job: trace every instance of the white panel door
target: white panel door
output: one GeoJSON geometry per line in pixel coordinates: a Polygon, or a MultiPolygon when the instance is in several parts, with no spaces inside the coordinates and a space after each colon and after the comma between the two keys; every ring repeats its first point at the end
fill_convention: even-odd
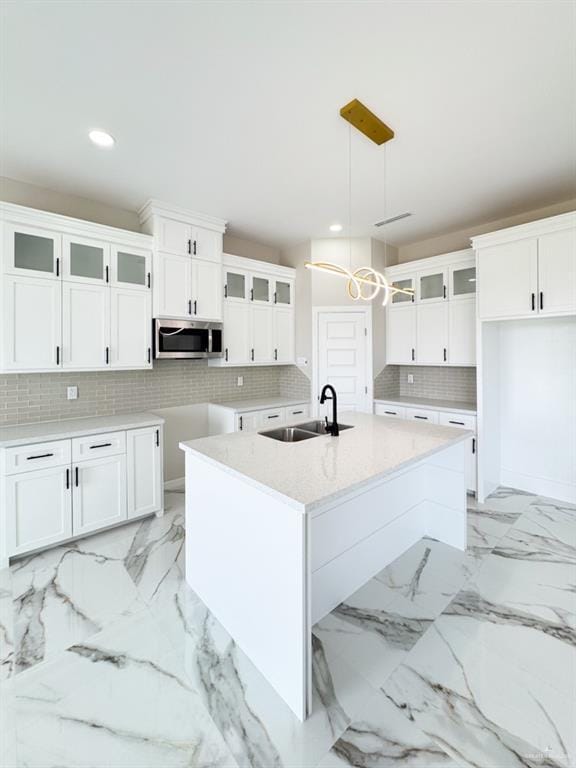
{"type": "Polygon", "coordinates": [[[192,252],[191,229],[190,225],[176,220],[161,217],[158,221],[159,250],[179,255],[190,255],[192,252]]]}
{"type": "MultiPolygon", "coordinates": [[[[324,384],[332,384],[337,394],[339,411],[351,410],[371,412],[371,403],[368,398],[367,343],[366,331],[368,320],[367,312],[321,312],[318,316],[318,397],[324,384]]],[[[331,421],[332,405],[331,401],[320,408],[321,416],[327,415],[331,421]]]]}
{"type": "Polygon", "coordinates": [[[448,306],[449,329],[448,334],[448,361],[450,365],[471,366],[476,365],[476,304],[475,299],[462,300],[449,301],[448,306]]]}
{"type": "Polygon", "coordinates": [[[448,361],[448,303],[443,303],[418,304],[416,314],[416,360],[418,364],[442,365],[448,361]]]}
{"type": "Polygon", "coordinates": [[[7,548],[10,556],[50,545],[68,538],[72,535],[71,486],[71,472],[69,466],[59,466],[46,469],[36,470],[8,476],[5,480],[5,503],[7,530],[7,548]]]}
{"type": "Polygon", "coordinates": [[[410,303],[407,307],[389,308],[386,317],[386,364],[409,364],[415,361],[416,337],[416,307],[410,303]]]}
{"type": "Polygon", "coordinates": [[[110,365],[110,290],[108,286],[70,282],[64,281],[63,286],[63,334],[62,367],[72,369],[102,369],[110,365]]]}
{"type": "Polygon", "coordinates": [[[60,370],[62,337],[61,314],[61,281],[15,276],[4,276],[4,305],[2,319],[2,367],[4,371],[60,370]]]}
{"type": "Polygon", "coordinates": [[[152,367],[151,352],[151,329],[152,325],[150,292],[146,291],[112,287],[111,292],[111,367],[128,369],[152,367]]]}
{"type": "Polygon", "coordinates": [[[479,318],[484,319],[494,319],[518,316],[529,316],[536,313],[537,274],[537,238],[531,238],[481,249],[478,253],[478,261],[477,286],[479,306],[479,318]]]}
{"type": "Polygon", "coordinates": [[[246,303],[231,303],[226,301],[224,305],[223,339],[224,347],[224,361],[231,364],[244,365],[250,363],[251,351],[251,306],[246,303]]]}
{"type": "Polygon", "coordinates": [[[192,290],[194,298],[193,303],[193,315],[199,319],[222,320],[222,268],[221,263],[192,259],[192,290]]]}
{"type": "Polygon", "coordinates": [[[274,318],[274,360],[281,363],[290,363],[294,362],[294,311],[290,308],[281,308],[277,306],[273,310],[274,318]]]}
{"type": "Polygon", "coordinates": [[[61,273],[61,235],[50,230],[34,227],[15,225],[7,223],[4,227],[4,244],[2,258],[4,272],[30,277],[41,277],[45,279],[60,279],[61,273]]]}
{"type": "Polygon", "coordinates": [[[222,259],[222,243],[223,239],[222,234],[211,230],[198,227],[193,227],[191,231],[192,243],[192,255],[197,256],[201,259],[209,261],[221,263],[222,259]]]}
{"type": "Polygon", "coordinates": [[[538,281],[539,285],[538,306],[540,314],[571,313],[576,313],[576,233],[574,229],[546,234],[538,238],[538,281]]]}
{"type": "Polygon", "coordinates": [[[126,475],[126,455],[115,455],[77,463],[73,468],[73,535],[75,536],[90,532],[125,520],[127,516],[126,475]]]}
{"type": "Polygon", "coordinates": [[[162,458],[160,429],[155,426],[127,431],[127,517],[130,518],[159,511],[162,505],[162,458]]]}
{"type": "Polygon", "coordinates": [[[189,318],[192,314],[192,261],[190,257],[164,253],[159,253],[156,260],[156,267],[154,276],[155,290],[155,306],[154,313],[155,317],[189,318]]]}
{"type": "Polygon", "coordinates": [[[275,309],[271,306],[253,304],[252,308],[252,330],[251,361],[258,363],[270,363],[274,361],[274,321],[273,314],[275,309]]]}

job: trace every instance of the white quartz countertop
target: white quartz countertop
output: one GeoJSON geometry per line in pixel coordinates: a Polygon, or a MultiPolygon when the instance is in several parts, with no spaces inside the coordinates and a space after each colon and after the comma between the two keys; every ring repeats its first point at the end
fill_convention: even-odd
{"type": "Polygon", "coordinates": [[[233,433],[198,439],[180,443],[180,447],[259,488],[298,509],[308,512],[349,492],[370,484],[454,444],[468,439],[473,433],[467,430],[362,413],[345,412],[339,415],[339,423],[353,425],[352,429],[341,431],[339,438],[323,435],[295,443],[283,443],[257,433],[233,433]]]}
{"type": "Polygon", "coordinates": [[[47,441],[51,440],[66,439],[89,434],[93,434],[158,425],[164,423],[164,419],[152,413],[138,413],[62,420],[10,426],[0,428],[0,448],[47,441]]]}
{"type": "Polygon", "coordinates": [[[394,403],[399,405],[419,407],[433,410],[460,413],[472,415],[476,414],[477,408],[476,404],[471,402],[462,402],[437,399],[423,398],[400,396],[392,396],[394,397],[380,398],[373,399],[375,403],[394,403]]]}
{"type": "Polygon", "coordinates": [[[233,410],[237,413],[276,408],[287,407],[309,402],[309,398],[293,398],[269,397],[267,398],[255,398],[215,403],[215,405],[233,410]]]}

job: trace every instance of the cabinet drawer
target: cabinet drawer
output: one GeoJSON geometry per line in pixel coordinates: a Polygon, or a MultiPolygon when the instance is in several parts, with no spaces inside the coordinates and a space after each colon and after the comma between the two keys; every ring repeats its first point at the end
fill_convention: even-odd
{"type": "Polygon", "coordinates": [[[118,432],[99,434],[72,439],[72,459],[74,462],[100,458],[111,455],[122,454],[126,453],[126,434],[123,430],[118,432]]]}
{"type": "Polygon", "coordinates": [[[406,410],[404,407],[400,407],[393,405],[377,403],[374,410],[375,414],[378,415],[393,417],[402,419],[406,419],[406,410]]]}
{"type": "Polygon", "coordinates": [[[5,471],[7,475],[70,464],[71,460],[71,440],[59,440],[5,449],[5,471]]]}
{"type": "Polygon", "coordinates": [[[306,403],[301,405],[286,407],[285,412],[285,418],[287,421],[304,420],[309,419],[309,407],[306,403]]]}
{"type": "Polygon", "coordinates": [[[280,408],[276,409],[264,410],[259,412],[260,420],[260,425],[265,428],[265,427],[275,425],[284,420],[284,409],[280,408]]]}
{"type": "Polygon", "coordinates": [[[438,412],[424,409],[405,408],[405,418],[418,421],[427,421],[434,424],[438,424],[438,412]]]}
{"type": "Polygon", "coordinates": [[[476,417],[474,416],[455,413],[440,412],[438,415],[438,424],[446,426],[452,426],[476,431],[476,417]]]}

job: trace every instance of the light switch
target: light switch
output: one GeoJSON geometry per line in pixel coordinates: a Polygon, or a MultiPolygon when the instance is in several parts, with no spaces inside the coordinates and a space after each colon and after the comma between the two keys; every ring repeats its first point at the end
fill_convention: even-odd
{"type": "Polygon", "coordinates": [[[67,389],[67,399],[70,400],[74,400],[78,399],[78,387],[76,386],[68,386],[67,389]]]}

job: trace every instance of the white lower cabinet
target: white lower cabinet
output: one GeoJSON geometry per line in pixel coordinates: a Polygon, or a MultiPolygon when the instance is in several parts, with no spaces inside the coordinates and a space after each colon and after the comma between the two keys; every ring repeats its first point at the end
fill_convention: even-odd
{"type": "Polygon", "coordinates": [[[296,421],[304,421],[310,417],[310,407],[306,404],[300,404],[296,406],[287,407],[285,410],[285,420],[293,422],[296,421]]]}
{"type": "Polygon", "coordinates": [[[290,406],[264,409],[241,413],[235,415],[234,431],[254,431],[260,429],[272,429],[277,425],[281,425],[287,422],[293,423],[298,422],[303,422],[310,418],[310,407],[308,403],[303,402],[290,406]]]}
{"type": "Polygon", "coordinates": [[[5,482],[6,540],[9,555],[16,555],[57,543],[72,536],[71,470],[69,465],[29,471],[7,476],[5,482]]]}
{"type": "Polygon", "coordinates": [[[259,428],[260,424],[260,414],[259,410],[254,412],[248,412],[236,415],[235,431],[253,431],[259,428]]]}
{"type": "Polygon", "coordinates": [[[160,437],[160,429],[156,427],[147,427],[142,429],[132,430],[127,433],[127,517],[131,518],[160,510],[162,505],[162,472],[161,461],[162,451],[160,437]]]}
{"type": "Polygon", "coordinates": [[[81,536],[141,516],[162,510],[162,425],[94,434],[89,433],[75,438],[20,445],[0,450],[0,488],[2,492],[0,507],[0,559],[3,563],[10,557],[52,545],[73,537],[81,536]]]}
{"type": "Polygon", "coordinates": [[[75,465],[73,469],[73,536],[81,535],[124,521],[127,516],[126,481],[126,455],[116,455],[86,460],[75,465]]]}
{"type": "Polygon", "coordinates": [[[438,416],[437,412],[429,410],[423,409],[419,409],[407,407],[405,410],[405,418],[409,420],[422,421],[426,421],[434,424],[438,424],[438,416]]]}
{"type": "Polygon", "coordinates": [[[405,408],[396,406],[377,403],[374,408],[375,415],[389,416],[390,417],[404,419],[406,418],[405,408]]]}

